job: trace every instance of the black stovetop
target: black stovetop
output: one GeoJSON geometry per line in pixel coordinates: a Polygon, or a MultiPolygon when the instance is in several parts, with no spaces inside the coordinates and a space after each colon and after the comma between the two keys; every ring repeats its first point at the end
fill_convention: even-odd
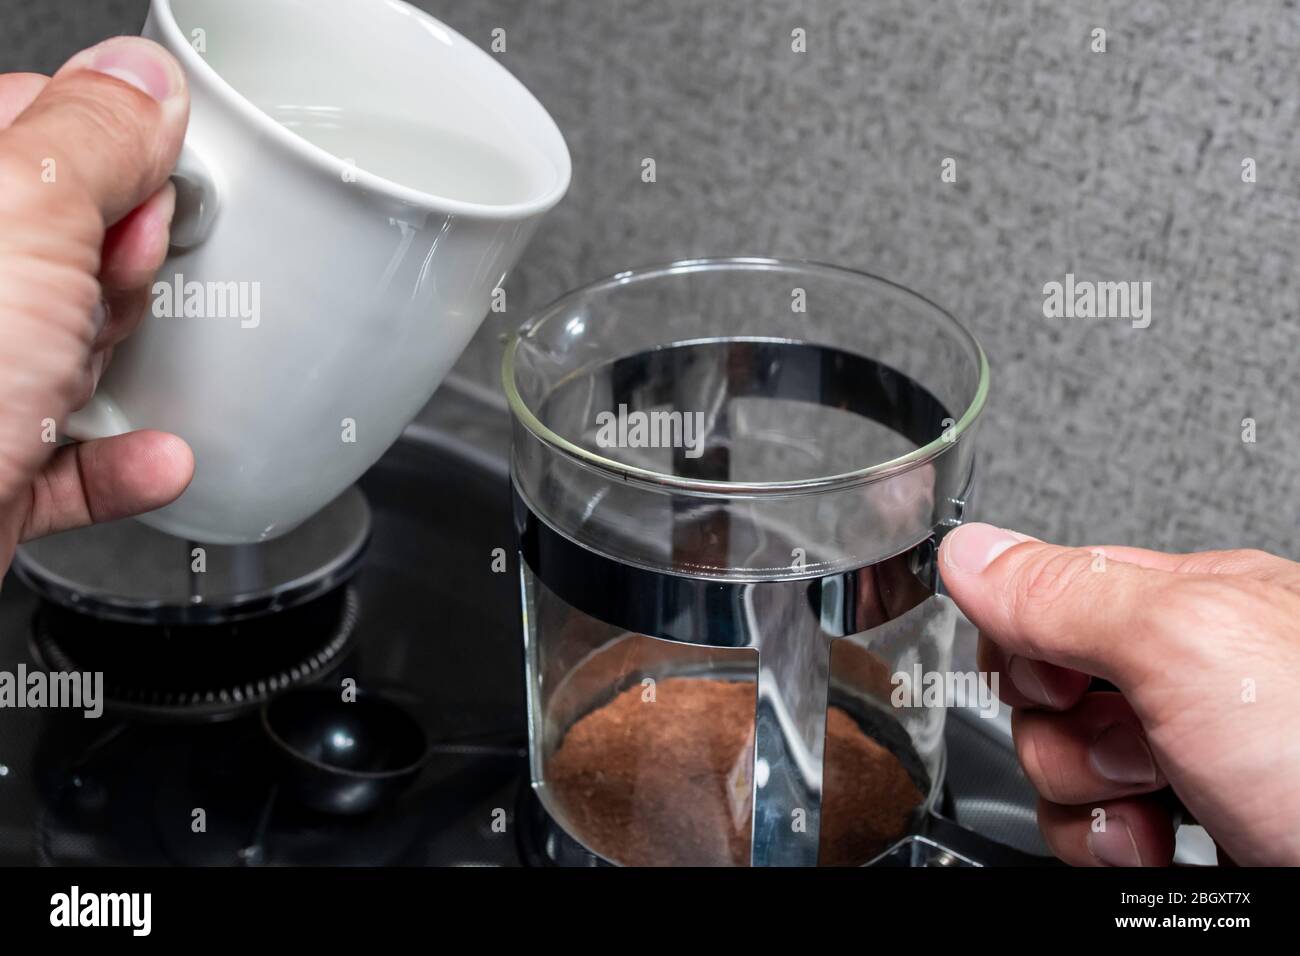
{"type": "MultiPolygon", "coordinates": [[[[513,554],[505,473],[472,466],[420,443],[403,441],[396,446],[360,483],[372,508],[373,536],[353,585],[362,607],[354,647],[324,680],[353,679],[400,701],[420,719],[434,747],[422,773],[392,805],[361,818],[336,818],[303,809],[274,792],[275,769],[256,712],[224,722],[188,723],[116,719],[111,710],[91,721],[72,711],[0,709],[0,864],[236,863],[508,865],[519,862],[511,816],[525,776],[526,732],[516,573],[492,571],[493,548],[513,554]]],[[[36,668],[30,647],[31,625],[38,601],[11,572],[0,591],[0,670],[15,673],[20,663],[36,668]]]]}

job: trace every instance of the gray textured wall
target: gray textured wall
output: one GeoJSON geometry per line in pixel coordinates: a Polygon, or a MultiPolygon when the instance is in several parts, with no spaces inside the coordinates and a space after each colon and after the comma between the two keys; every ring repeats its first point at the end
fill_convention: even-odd
{"type": "MultiPolygon", "coordinates": [[[[507,29],[506,64],[544,101],[566,133],[575,161],[574,186],[508,284],[510,312],[492,317],[460,365],[461,373],[495,384],[498,335],[533,308],[575,284],[632,265],[681,256],[739,253],[812,257],[862,268],[910,285],[967,320],[982,339],[995,369],[994,394],[982,430],[981,512],[987,519],[1072,543],[1130,542],[1168,548],[1253,545],[1300,557],[1300,358],[1295,262],[1300,248],[1300,15],[1295,2],[1060,2],[1056,0],[832,0],[798,3],[773,0],[424,0],[421,4],[486,47],[493,27],[507,29]],[[1042,288],[1068,272],[1093,280],[1151,281],[1152,325],[1043,318],[1042,288]],[[640,182],[640,159],[656,158],[658,183],[640,182]],[[958,182],[940,182],[942,158],[956,158],[958,182]],[[791,30],[807,29],[808,53],[791,52],[791,30]],[[1088,49],[1093,27],[1107,29],[1107,52],[1088,49]],[[1258,443],[1242,443],[1241,420],[1256,419],[1258,443]],[[1257,160],[1257,183],[1242,183],[1243,158],[1257,160]]],[[[0,69],[53,70],[72,50],[114,32],[135,32],[143,20],[144,0],[0,0],[0,69]]]]}

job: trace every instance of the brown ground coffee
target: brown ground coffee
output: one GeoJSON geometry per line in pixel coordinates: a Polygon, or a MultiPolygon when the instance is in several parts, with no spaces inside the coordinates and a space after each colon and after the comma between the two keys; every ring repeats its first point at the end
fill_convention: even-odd
{"type": "MultiPolygon", "coordinates": [[[[692,678],[671,678],[658,683],[652,703],[638,684],[574,723],[546,767],[549,790],[577,838],[607,858],[629,865],[745,865],[748,861],[750,800],[747,770],[751,763],[755,686],[751,683],[692,678]]],[[[896,756],[866,735],[845,711],[832,706],[828,713],[820,851],[822,865],[856,865],[866,862],[903,834],[922,795],[896,756]]]]}

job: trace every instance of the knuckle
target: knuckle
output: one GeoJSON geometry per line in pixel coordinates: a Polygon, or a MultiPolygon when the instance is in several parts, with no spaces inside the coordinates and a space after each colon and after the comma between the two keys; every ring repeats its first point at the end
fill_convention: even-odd
{"type": "Polygon", "coordinates": [[[1191,573],[1245,573],[1257,569],[1267,568],[1277,563],[1279,559],[1259,549],[1233,549],[1192,554],[1179,563],[1178,567],[1180,571],[1191,573]]]}
{"type": "Polygon", "coordinates": [[[1228,554],[1236,560],[1244,564],[1256,564],[1273,563],[1279,560],[1275,555],[1261,549],[1253,548],[1231,550],[1228,554]]]}
{"type": "Polygon", "coordinates": [[[1238,574],[1257,574],[1269,577],[1285,577],[1295,570],[1286,560],[1261,549],[1235,549],[1226,553],[1224,562],[1227,572],[1238,574]]]}
{"type": "Polygon", "coordinates": [[[1145,607],[1143,624],[1146,629],[1178,644],[1185,652],[1212,657],[1244,642],[1251,643],[1256,630],[1252,622],[1258,619],[1261,608],[1272,604],[1276,588],[1263,582],[1220,575],[1179,575],[1168,582],[1167,586],[1151,595],[1145,607]]]}
{"type": "Polygon", "coordinates": [[[1187,575],[1177,577],[1172,581],[1163,598],[1156,598],[1161,611],[1175,612],[1185,621],[1189,620],[1204,625],[1219,622],[1234,608],[1240,599],[1240,583],[1230,578],[1212,575],[1187,575]]]}
{"type": "Polygon", "coordinates": [[[1032,615],[1051,615],[1091,573],[1093,555],[1080,549],[1051,549],[1032,558],[1013,582],[1012,606],[1017,616],[1032,615]]]}

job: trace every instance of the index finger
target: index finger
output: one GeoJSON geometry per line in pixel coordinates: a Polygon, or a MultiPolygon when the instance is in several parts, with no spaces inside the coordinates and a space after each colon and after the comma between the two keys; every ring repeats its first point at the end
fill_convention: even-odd
{"type": "Polygon", "coordinates": [[[969,524],[948,533],[941,547],[939,567],[948,593],[981,632],[1010,654],[1021,655],[1105,678],[1116,683],[1141,671],[1152,656],[1151,641],[1164,640],[1164,629],[1145,627],[1156,610],[1161,592],[1177,578],[1171,573],[1099,557],[1091,551],[1027,540],[987,524],[969,524]]]}

